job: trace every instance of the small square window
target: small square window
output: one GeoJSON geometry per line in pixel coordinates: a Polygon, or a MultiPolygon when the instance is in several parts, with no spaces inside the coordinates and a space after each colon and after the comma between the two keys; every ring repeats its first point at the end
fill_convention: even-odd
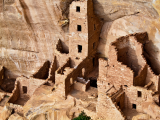
{"type": "Polygon", "coordinates": [[[23,86],[23,93],[27,93],[27,87],[25,86],[23,86]]]}
{"type": "Polygon", "coordinates": [[[77,25],[77,31],[81,31],[82,27],[81,29],[81,25],[77,25]]]}
{"type": "Polygon", "coordinates": [[[80,12],[80,7],[78,5],[76,8],[76,12],[80,12]]]}
{"type": "Polygon", "coordinates": [[[81,53],[82,51],[82,45],[78,45],[78,53],[81,53]]]}
{"type": "Polygon", "coordinates": [[[136,104],[132,104],[132,108],[135,109],[136,109],[136,104]]]}
{"type": "Polygon", "coordinates": [[[141,91],[137,91],[138,97],[142,97],[142,95],[141,91]]]}

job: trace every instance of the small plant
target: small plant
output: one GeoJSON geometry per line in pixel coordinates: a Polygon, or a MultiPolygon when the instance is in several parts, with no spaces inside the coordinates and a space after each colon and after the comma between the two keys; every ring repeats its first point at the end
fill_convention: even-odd
{"type": "Polygon", "coordinates": [[[91,120],[91,117],[87,116],[84,112],[85,111],[81,111],[81,112],[78,117],[73,119],[74,120],[91,120]]]}

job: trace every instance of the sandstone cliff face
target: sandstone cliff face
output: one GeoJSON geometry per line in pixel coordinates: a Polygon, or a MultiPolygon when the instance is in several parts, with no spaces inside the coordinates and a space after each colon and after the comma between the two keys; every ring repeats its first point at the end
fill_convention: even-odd
{"type": "Polygon", "coordinates": [[[66,41],[66,45],[68,39],[66,35],[65,30],[62,29],[61,25],[66,23],[61,22],[62,20],[67,18],[67,9],[69,4],[71,0],[62,1],[58,0],[55,1],[51,0],[0,0],[0,37],[0,64],[4,66],[8,70],[7,75],[14,78],[18,75],[24,74],[24,75],[28,76],[33,73],[42,65],[44,61],[53,59],[55,45],[59,39],[66,41]]]}
{"type": "MultiPolygon", "coordinates": [[[[37,71],[40,66],[47,60],[53,60],[55,46],[58,40],[61,39],[66,50],[68,50],[68,24],[67,26],[68,18],[68,7],[72,0],[0,0],[0,64],[6,68],[6,76],[10,78],[15,78],[20,75],[29,76],[37,71]]],[[[93,0],[94,4],[95,12],[104,22],[104,24],[101,35],[101,42],[99,46],[99,51],[103,56],[107,56],[108,44],[113,41],[118,37],[126,35],[132,33],[146,31],[149,33],[149,37],[151,41],[146,48],[149,49],[148,58],[151,63],[156,63],[156,65],[159,65],[159,49],[160,49],[159,45],[160,33],[159,34],[160,26],[159,16],[160,12],[160,0],[93,0]]],[[[158,68],[154,68],[158,75],[160,71],[158,68]]]]}

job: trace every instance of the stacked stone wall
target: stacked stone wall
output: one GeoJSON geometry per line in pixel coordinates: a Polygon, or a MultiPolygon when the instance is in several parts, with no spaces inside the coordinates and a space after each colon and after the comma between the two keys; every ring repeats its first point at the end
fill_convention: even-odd
{"type": "Polygon", "coordinates": [[[35,90],[40,86],[46,83],[46,81],[41,79],[31,78],[21,77],[19,77],[15,80],[20,83],[19,84],[18,86],[19,86],[20,93],[20,97],[22,97],[22,99],[25,95],[26,94],[30,96],[32,96],[35,90]],[[27,93],[24,93],[23,88],[24,86],[27,87],[27,93]]]}

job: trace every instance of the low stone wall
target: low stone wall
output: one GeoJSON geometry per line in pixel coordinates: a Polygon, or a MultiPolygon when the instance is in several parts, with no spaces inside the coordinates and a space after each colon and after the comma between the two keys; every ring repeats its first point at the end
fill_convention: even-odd
{"type": "Polygon", "coordinates": [[[25,94],[29,94],[27,95],[32,96],[35,90],[40,86],[46,83],[48,81],[45,80],[32,78],[20,77],[19,77],[15,80],[19,83],[18,87],[19,86],[20,93],[20,97],[22,97],[23,99],[24,95],[25,94]],[[26,87],[27,91],[26,89],[26,93],[24,93],[23,88],[24,87],[26,87]]]}
{"type": "Polygon", "coordinates": [[[74,82],[74,89],[82,91],[86,91],[90,86],[90,81],[89,80],[85,83],[87,84],[85,84],[78,82],[74,82]]]}

